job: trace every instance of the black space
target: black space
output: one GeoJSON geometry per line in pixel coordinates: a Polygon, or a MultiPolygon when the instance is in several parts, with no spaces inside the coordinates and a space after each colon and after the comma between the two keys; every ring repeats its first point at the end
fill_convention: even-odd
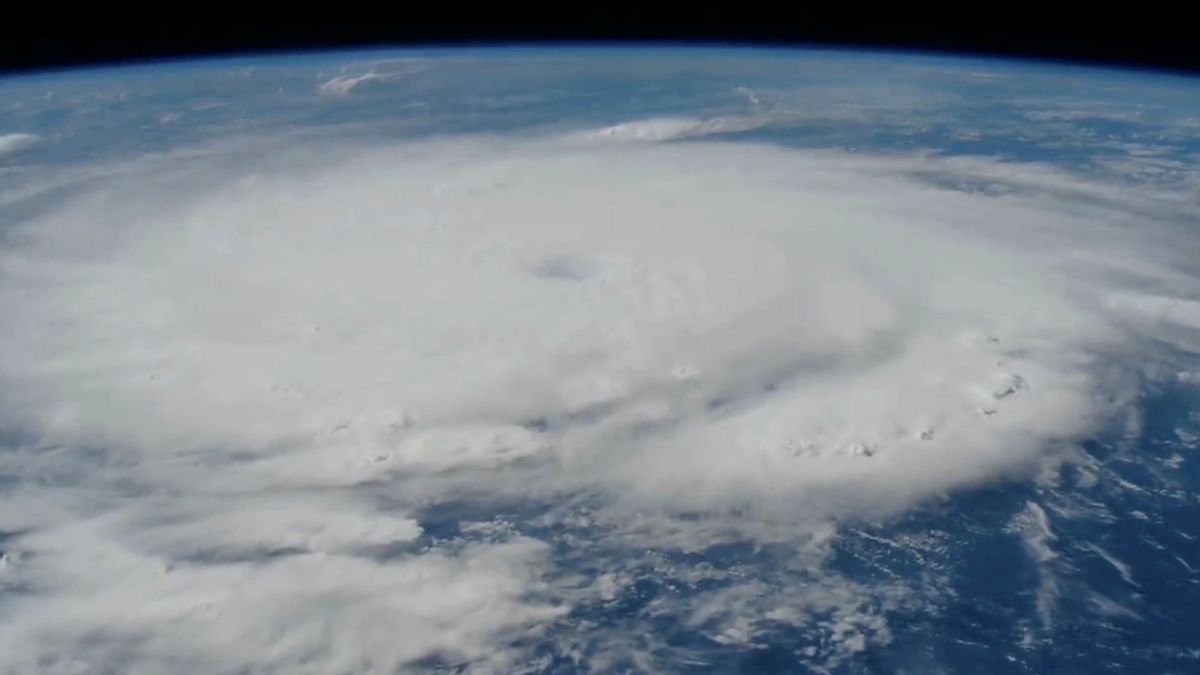
{"type": "Polygon", "coordinates": [[[106,8],[83,10],[46,8],[44,16],[5,21],[0,28],[0,72],[7,72],[212,55],[354,47],[471,45],[573,41],[602,42],[708,42],[776,46],[875,47],[978,55],[1050,59],[1088,64],[1200,73],[1200,39],[1181,2],[1172,13],[1127,5],[1119,16],[1096,3],[1055,18],[1005,5],[975,5],[954,16],[943,11],[921,18],[904,7],[890,18],[867,5],[809,5],[761,11],[734,6],[667,10],[578,4],[573,10],[521,10],[494,4],[484,8],[447,4],[441,9],[324,7],[352,18],[294,16],[295,8],[281,8],[276,15],[248,15],[243,11],[199,5],[174,17],[142,12],[115,13],[106,8]]]}

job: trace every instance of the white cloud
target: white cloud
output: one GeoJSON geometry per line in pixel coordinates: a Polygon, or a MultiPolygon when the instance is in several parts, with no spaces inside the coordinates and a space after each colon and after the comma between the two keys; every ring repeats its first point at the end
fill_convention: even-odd
{"type": "Polygon", "coordinates": [[[34,135],[22,133],[13,133],[9,134],[0,134],[0,157],[29,147],[38,141],[39,137],[34,135]]]}
{"type": "Polygon", "coordinates": [[[1054,563],[1059,556],[1053,545],[1057,538],[1052,530],[1049,517],[1043,508],[1035,502],[1028,502],[1025,509],[1014,517],[1008,528],[1022,537],[1028,555],[1036,568],[1040,578],[1036,599],[1037,612],[1043,629],[1048,630],[1052,629],[1060,593],[1059,583],[1054,563]]]}
{"type": "Polygon", "coordinates": [[[380,514],[354,505],[351,501],[307,493],[288,496],[273,495],[189,501],[173,499],[155,507],[147,504],[144,514],[140,509],[128,525],[141,545],[160,551],[165,555],[227,557],[250,556],[282,550],[297,550],[311,552],[352,552],[357,548],[383,546],[411,541],[422,532],[415,520],[393,514],[380,514]]]}
{"type": "MultiPolygon", "coordinates": [[[[9,423],[62,443],[90,442],[157,454],[225,446],[281,459],[304,458],[331,480],[364,480],[380,472],[502,462],[552,451],[588,466],[587,474],[675,471],[675,453],[713,457],[688,467],[720,478],[719,491],[762,489],[759,480],[849,480],[894,474],[893,462],[936,462],[944,471],[919,480],[983,478],[1057,438],[1076,436],[1094,419],[1095,349],[1118,348],[1120,315],[1095,304],[1129,305],[1128,297],[1076,274],[1104,275],[1111,266],[1150,268],[1184,254],[1160,229],[1131,234],[1059,196],[992,198],[913,185],[899,171],[969,173],[967,163],[915,158],[888,160],[798,154],[756,146],[704,145],[572,149],[480,141],[411,146],[366,157],[357,165],[231,184],[166,213],[158,202],[137,213],[135,184],[82,200],[20,230],[20,244],[6,251],[0,301],[10,314],[26,317],[0,335],[6,390],[20,393],[8,407],[9,423]],[[126,222],[93,228],[100,199],[125,203],[126,222]],[[1009,396],[995,396],[996,381],[1018,377],[1029,385],[1009,396]],[[586,274],[543,274],[564,258],[586,274]],[[543,417],[547,429],[520,426],[543,417]]],[[[1190,326],[1188,305],[1174,302],[1169,316],[1190,326]]],[[[662,495],[672,487],[654,478],[645,489],[662,495]]]]}
{"type": "Polygon", "coordinates": [[[342,73],[326,80],[318,88],[319,93],[326,96],[341,97],[347,96],[362,83],[372,81],[386,81],[398,79],[418,73],[426,69],[429,65],[424,59],[389,59],[379,60],[366,64],[352,64],[342,68],[342,73]],[[348,71],[366,68],[365,71],[352,74],[348,71]]]}
{"type": "Polygon", "coordinates": [[[342,75],[336,76],[322,83],[318,88],[320,93],[324,95],[335,96],[346,96],[356,87],[361,83],[373,80],[385,79],[385,77],[375,72],[367,72],[356,75],[342,75]]]}
{"type": "Polygon", "coordinates": [[[1116,309],[1129,312],[1151,321],[1164,323],[1195,330],[1200,330],[1200,301],[1178,298],[1147,295],[1136,295],[1130,294],[1114,296],[1111,300],[1112,306],[1116,309]]]}
{"type": "Polygon", "coordinates": [[[22,546],[30,552],[14,565],[18,579],[34,591],[6,599],[6,620],[0,636],[0,664],[6,673],[163,672],[216,672],[240,670],[268,673],[393,673],[425,659],[439,658],[451,663],[472,663],[484,672],[511,668],[514,656],[497,646],[562,613],[561,608],[524,599],[544,557],[544,545],[528,540],[469,547],[456,554],[429,553],[384,562],[350,556],[314,554],[212,564],[163,564],[163,559],[121,546],[119,534],[88,522],[26,538],[22,546]]]}
{"type": "Polygon", "coordinates": [[[762,116],[721,116],[706,118],[684,117],[656,117],[621,123],[568,136],[570,138],[632,142],[658,142],[751,130],[768,124],[772,121],[770,117],[762,116]]]}
{"type": "MultiPolygon", "coordinates": [[[[1016,473],[1111,422],[1136,394],[1163,340],[1185,346],[1194,334],[1199,246],[1180,196],[1100,183],[1045,167],[972,159],[803,152],[747,143],[661,143],[748,127],[751,121],[643,120],[604,131],[534,139],[461,138],[349,152],[300,147],[227,163],[219,152],[159,157],[152,165],[111,172],[77,197],[9,230],[0,257],[0,427],[27,440],[0,461],[17,486],[5,494],[0,523],[14,533],[2,583],[27,589],[0,618],[0,671],[209,671],[215,663],[254,672],[388,672],[434,657],[503,670],[512,640],[564,611],[544,577],[554,565],[544,545],[506,531],[483,544],[441,543],[420,551],[420,508],[462,496],[599,494],[612,536],[695,550],[728,536],[759,538],[785,523],[817,538],[848,517],[891,513],[948,490],[1016,473]],[[679,512],[716,514],[719,526],[673,518],[679,512]]],[[[833,613],[836,658],[888,639],[887,622],[838,588],[764,607],[763,588],[739,586],[737,605],[807,626],[806,611],[833,613]]],[[[688,608],[692,623],[729,642],[753,643],[759,618],[688,608]]],[[[1036,554],[1051,532],[1032,507],[1021,529],[1036,554]]],[[[615,581],[591,586],[601,598],[621,591],[615,581]]]]}

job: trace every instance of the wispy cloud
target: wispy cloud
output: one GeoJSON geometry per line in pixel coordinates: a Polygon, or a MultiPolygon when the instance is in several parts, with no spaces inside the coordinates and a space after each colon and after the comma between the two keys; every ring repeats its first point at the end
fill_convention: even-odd
{"type": "Polygon", "coordinates": [[[29,147],[35,144],[39,139],[39,137],[31,134],[19,133],[13,133],[9,134],[0,134],[0,157],[29,147]]]}
{"type": "Polygon", "coordinates": [[[337,97],[347,96],[362,83],[372,81],[388,81],[398,79],[421,71],[428,67],[427,63],[420,59],[391,59],[375,61],[367,64],[351,64],[343,68],[341,74],[327,79],[319,85],[318,90],[321,95],[337,97]]]}

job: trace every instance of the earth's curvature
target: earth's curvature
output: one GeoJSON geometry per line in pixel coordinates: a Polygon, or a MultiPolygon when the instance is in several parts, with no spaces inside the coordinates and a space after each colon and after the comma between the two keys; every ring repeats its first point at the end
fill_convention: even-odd
{"type": "Polygon", "coordinates": [[[0,82],[0,674],[259,674],[793,672],[808,673],[1194,673],[1200,662],[1200,81],[1182,77],[1040,64],[870,53],[702,49],[541,49],[345,53],[190,62],[13,77],[0,82]]]}

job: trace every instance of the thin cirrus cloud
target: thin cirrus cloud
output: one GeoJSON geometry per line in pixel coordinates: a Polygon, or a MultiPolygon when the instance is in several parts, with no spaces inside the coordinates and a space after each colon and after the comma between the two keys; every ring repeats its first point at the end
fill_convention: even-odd
{"type": "MultiPolygon", "coordinates": [[[[555,587],[547,542],[522,537],[459,544],[427,540],[420,508],[459,497],[599,495],[610,515],[631,509],[670,530],[679,513],[739,514],[727,526],[753,538],[757,522],[809,528],[901,511],[935,494],[1017,473],[1111,423],[1168,355],[1161,346],[1195,341],[1198,242],[1178,194],[1131,191],[1049,168],[977,159],[803,151],[695,138],[749,127],[750,121],[649,120],[569,136],[441,139],[324,156],[299,149],[225,175],[220,153],[156,159],[152,178],[134,166],[7,232],[0,258],[0,423],[24,443],[0,461],[17,486],[2,496],[7,550],[0,584],[22,590],[0,619],[4,672],[68,672],[84,666],[202,672],[219,663],[257,672],[390,672],[434,659],[503,669],[511,647],[562,616],[578,598],[555,587]]],[[[734,644],[751,640],[736,620],[695,606],[688,615],[734,644]]],[[[778,611],[803,626],[803,606],[839,607],[844,588],[778,611]]],[[[838,649],[861,650],[865,634],[853,633],[838,649]]],[[[875,616],[869,634],[886,638],[875,616]]]]}

